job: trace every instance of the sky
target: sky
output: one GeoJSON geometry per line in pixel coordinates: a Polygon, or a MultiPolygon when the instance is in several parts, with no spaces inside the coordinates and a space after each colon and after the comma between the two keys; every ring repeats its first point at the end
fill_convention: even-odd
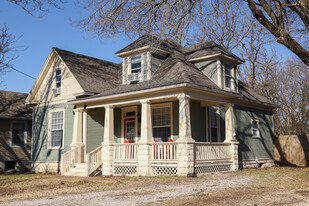
{"type": "MultiPolygon", "coordinates": [[[[30,15],[19,7],[5,0],[0,0],[0,25],[6,24],[9,28],[9,32],[15,35],[18,39],[14,46],[21,46],[23,49],[17,53],[17,57],[12,64],[15,68],[35,78],[38,76],[52,48],[55,47],[77,53],[82,54],[117,63],[121,63],[121,59],[114,54],[129,44],[132,40],[122,37],[107,39],[90,38],[90,34],[83,31],[73,26],[71,19],[76,20],[83,14],[83,11],[77,8],[69,0],[63,10],[53,8],[42,18],[37,18],[30,15]]],[[[4,90],[29,93],[35,81],[36,80],[30,78],[15,71],[11,71],[0,75],[0,90],[4,90]]],[[[287,50],[284,46],[278,46],[277,50],[286,57],[292,54],[287,50]]]]}
{"type": "MultiPolygon", "coordinates": [[[[37,18],[28,14],[19,7],[5,0],[0,0],[0,25],[6,24],[9,28],[9,32],[15,35],[18,39],[14,46],[21,46],[24,48],[16,54],[18,57],[14,60],[13,64],[15,68],[35,78],[38,76],[52,48],[55,47],[81,54],[82,54],[117,63],[121,62],[121,59],[114,54],[132,41],[123,38],[106,39],[100,40],[97,38],[90,38],[88,33],[73,27],[71,19],[76,19],[81,15],[81,11],[70,4],[65,5],[66,7],[62,10],[51,8],[49,12],[42,18],[37,18]]],[[[32,79],[15,71],[10,71],[0,76],[0,89],[4,90],[29,93],[35,81],[32,79]]]]}

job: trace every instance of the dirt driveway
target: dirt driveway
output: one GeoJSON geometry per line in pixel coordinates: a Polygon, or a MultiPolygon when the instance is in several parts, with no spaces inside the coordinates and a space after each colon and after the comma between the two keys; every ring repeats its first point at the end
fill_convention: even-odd
{"type": "MultiPolygon", "coordinates": [[[[140,177],[90,178],[82,178],[84,183],[69,186],[68,182],[62,183],[68,187],[48,188],[56,195],[48,195],[44,198],[36,198],[39,197],[44,197],[44,191],[48,192],[43,186],[40,193],[35,193],[36,188],[32,191],[34,195],[15,196],[18,199],[29,199],[25,200],[15,201],[8,196],[1,204],[6,205],[122,205],[222,205],[309,205],[309,168],[270,168],[272,169],[247,170],[234,173],[218,174],[194,178],[168,177],[144,178],[140,177]],[[57,194],[57,191],[63,191],[63,195],[57,194]],[[93,191],[89,189],[95,187],[93,191]],[[94,179],[94,184],[91,183],[94,179]]],[[[57,178],[63,179],[63,177],[56,177],[52,176],[44,178],[51,180],[57,178]]],[[[4,189],[1,184],[0,178],[0,191],[4,189]]],[[[42,176],[39,180],[45,180],[42,176]]]]}

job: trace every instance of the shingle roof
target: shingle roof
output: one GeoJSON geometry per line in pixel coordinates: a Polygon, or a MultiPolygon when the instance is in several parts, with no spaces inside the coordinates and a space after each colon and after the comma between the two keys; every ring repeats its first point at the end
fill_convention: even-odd
{"type": "Polygon", "coordinates": [[[121,64],[117,64],[110,62],[91,57],[71,52],[57,48],[53,48],[65,63],[81,86],[85,92],[90,92],[99,93],[104,91],[108,89],[114,88],[115,86],[120,84],[122,80],[121,77],[121,64]]]}
{"type": "Polygon", "coordinates": [[[154,49],[158,49],[163,50],[169,53],[171,53],[182,48],[182,46],[171,40],[163,40],[154,36],[150,35],[143,35],[135,41],[124,48],[115,53],[118,54],[125,52],[131,51],[135,49],[141,48],[145,46],[149,46],[154,49]]]}
{"type": "Polygon", "coordinates": [[[32,109],[28,106],[25,105],[25,101],[27,97],[28,94],[8,91],[0,90],[0,118],[3,117],[10,118],[8,117],[17,118],[24,118],[31,119],[32,117],[32,109]]]}
{"type": "Polygon", "coordinates": [[[221,54],[226,55],[233,58],[238,60],[242,62],[244,62],[244,60],[243,60],[232,53],[225,48],[219,45],[212,41],[210,41],[203,43],[194,45],[189,47],[185,47],[184,50],[184,52],[188,60],[206,56],[217,54],[221,54]]]}

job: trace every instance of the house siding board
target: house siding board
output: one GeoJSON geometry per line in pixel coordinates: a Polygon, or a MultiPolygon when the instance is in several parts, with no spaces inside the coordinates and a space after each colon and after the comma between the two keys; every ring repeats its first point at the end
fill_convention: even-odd
{"type": "Polygon", "coordinates": [[[72,109],[66,108],[66,104],[60,104],[56,105],[39,106],[34,109],[33,118],[34,122],[33,123],[33,130],[32,153],[32,161],[45,162],[58,162],[61,158],[61,154],[67,152],[70,148],[70,144],[72,141],[73,127],[74,121],[74,117],[72,109]],[[64,122],[63,149],[48,149],[48,130],[49,112],[56,109],[64,109],[64,113],[65,117],[64,122]]]}
{"type": "Polygon", "coordinates": [[[86,149],[87,153],[91,152],[92,151],[99,146],[100,146],[103,141],[104,135],[104,125],[105,109],[103,108],[99,108],[95,109],[90,109],[88,110],[87,123],[87,144],[86,142],[87,147],[86,149]]]}
{"type": "Polygon", "coordinates": [[[122,136],[123,138],[122,131],[122,117],[121,113],[122,113],[120,108],[115,108],[114,111],[114,139],[115,143],[122,143],[122,136]]]}
{"type": "Polygon", "coordinates": [[[192,138],[197,142],[205,142],[206,140],[206,118],[205,113],[206,115],[205,107],[201,107],[200,104],[200,102],[195,100],[190,100],[190,106],[191,124],[191,128],[192,138]]]}
{"type": "Polygon", "coordinates": [[[205,61],[197,63],[195,63],[195,66],[203,73],[209,78],[216,84],[218,85],[217,70],[217,60],[212,60],[210,61],[205,61]]]}
{"type": "Polygon", "coordinates": [[[225,139],[225,114],[226,110],[224,106],[220,106],[220,129],[221,141],[222,143],[225,139]]]}
{"type": "Polygon", "coordinates": [[[31,158],[30,146],[31,144],[31,121],[21,120],[16,120],[0,119],[0,162],[5,161],[29,161],[31,158]],[[11,121],[18,122],[27,122],[27,145],[24,147],[11,147],[10,144],[11,121]]]}
{"type": "Polygon", "coordinates": [[[164,60],[165,58],[158,55],[152,54],[151,57],[151,76],[153,76],[153,75],[157,70],[164,60]]]}
{"type": "Polygon", "coordinates": [[[272,121],[272,112],[259,110],[235,105],[234,108],[235,119],[234,121],[237,141],[239,141],[239,149],[238,153],[240,161],[243,160],[247,160],[266,159],[273,159],[274,155],[274,145],[273,140],[274,136],[272,128],[273,128],[272,121]],[[257,118],[259,121],[260,138],[252,138],[251,123],[251,118],[257,118]]]}

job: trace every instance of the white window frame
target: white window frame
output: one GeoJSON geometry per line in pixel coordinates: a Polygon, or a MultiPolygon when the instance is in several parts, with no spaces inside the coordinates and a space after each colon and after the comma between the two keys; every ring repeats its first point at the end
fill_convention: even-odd
{"type": "Polygon", "coordinates": [[[258,119],[253,119],[255,118],[251,119],[251,129],[252,137],[255,138],[260,138],[260,134],[259,121],[258,119]],[[257,122],[257,128],[253,128],[253,122],[257,122]],[[254,131],[253,133],[254,129],[258,130],[257,131],[257,135],[255,137],[254,135],[254,131]]]}
{"type": "Polygon", "coordinates": [[[133,57],[130,59],[130,74],[133,74],[132,70],[132,59],[136,58],[140,58],[141,62],[140,60],[141,64],[141,67],[135,68],[133,70],[139,70],[139,72],[134,72],[137,73],[141,73],[142,71],[142,55],[137,56],[133,57]]]}
{"type": "Polygon", "coordinates": [[[55,76],[56,74],[55,79],[55,88],[60,88],[61,88],[61,83],[62,73],[61,69],[56,69],[55,72],[55,76]],[[57,77],[60,76],[60,80],[57,80],[57,77]],[[60,86],[58,87],[57,84],[58,83],[60,83],[60,86]],[[60,74],[57,74],[58,71],[60,71],[60,74]]]}
{"type": "Polygon", "coordinates": [[[63,149],[64,147],[64,139],[65,123],[65,109],[54,109],[49,111],[48,124],[48,140],[47,145],[48,143],[48,149],[63,149]],[[61,147],[57,146],[58,147],[52,147],[51,144],[51,135],[52,129],[51,131],[52,117],[52,113],[56,113],[54,112],[63,112],[63,117],[62,134],[62,145],[61,147]]]}
{"type": "Polygon", "coordinates": [[[224,74],[223,72],[224,80],[224,88],[228,90],[232,90],[232,85],[233,81],[232,81],[234,77],[233,76],[233,70],[235,65],[225,62],[223,62],[224,68],[224,74]],[[228,77],[230,81],[229,82],[230,86],[228,88],[226,85],[226,78],[228,77]],[[229,70],[230,70],[230,74],[228,74],[230,75],[226,74],[227,69],[227,65],[231,66],[229,70]]]}
{"type": "MultiPolygon", "coordinates": [[[[215,110],[216,112],[216,118],[217,128],[216,126],[217,130],[217,142],[221,142],[221,132],[220,115],[220,107],[216,106],[209,106],[208,111],[206,109],[208,116],[208,121],[209,133],[206,134],[210,136],[207,139],[208,142],[215,142],[212,139],[211,128],[212,130],[211,121],[211,110],[215,110]]],[[[208,132],[208,128],[206,131],[208,132]]]]}
{"type": "MultiPolygon", "coordinates": [[[[173,106],[172,102],[167,103],[153,104],[151,106],[151,127],[153,132],[153,121],[152,123],[153,117],[153,109],[169,107],[170,109],[170,131],[171,129],[170,134],[170,138],[171,140],[175,139],[173,137],[173,106]]],[[[160,126],[163,127],[167,127],[165,126],[160,126]]],[[[160,128],[158,127],[157,127],[155,128],[160,128]]],[[[155,136],[151,137],[154,138],[154,137],[155,136]]]]}
{"type": "Polygon", "coordinates": [[[26,147],[27,143],[27,132],[28,134],[27,122],[25,121],[11,121],[10,126],[10,147],[26,147]],[[23,123],[25,125],[24,138],[24,144],[23,146],[13,145],[13,124],[15,123],[23,123]]]}

